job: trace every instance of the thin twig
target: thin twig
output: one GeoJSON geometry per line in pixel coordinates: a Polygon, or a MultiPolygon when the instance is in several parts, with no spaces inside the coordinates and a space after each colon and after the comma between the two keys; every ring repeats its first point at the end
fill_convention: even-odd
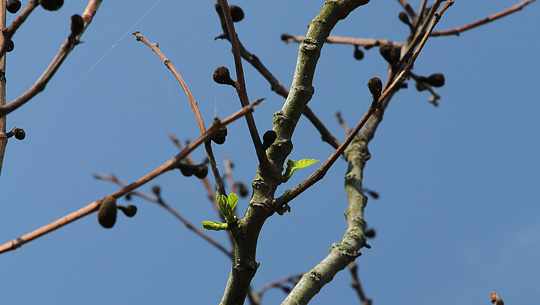
{"type": "MultiPolygon", "coordinates": [[[[0,118],[10,113],[23,105],[43,90],[72,50],[80,42],[80,38],[91,22],[99,7],[101,0],[90,0],[82,16],[84,23],[82,31],[74,38],[71,34],[62,45],[59,51],[48,67],[36,82],[23,94],[8,104],[0,108],[0,118]]],[[[3,35],[6,35],[5,31],[3,35]]]]}
{"type": "Polygon", "coordinates": [[[476,21],[469,24],[465,25],[452,29],[440,31],[435,32],[431,33],[431,36],[438,36],[459,35],[463,32],[479,26],[493,21],[513,13],[518,11],[527,5],[535,1],[536,0],[525,0],[507,9],[497,13],[476,21]]]}
{"type": "MultiPolygon", "coordinates": [[[[12,38],[14,34],[17,30],[24,22],[35,8],[39,5],[39,0],[30,0],[27,4],[21,11],[19,14],[8,28],[4,28],[6,23],[3,23],[1,34],[4,38],[3,42],[0,45],[0,56],[4,55],[6,51],[8,41],[12,38]]],[[[4,8],[5,10],[5,5],[4,8]]]]}
{"type": "Polygon", "coordinates": [[[267,284],[260,288],[258,292],[256,293],[261,297],[268,290],[273,288],[290,289],[289,287],[283,285],[287,283],[288,283],[292,285],[294,287],[303,274],[296,274],[290,276],[279,279],[273,282],[267,284]]]}
{"type": "MultiPolygon", "coordinates": [[[[139,31],[132,33],[136,38],[137,40],[142,42],[152,49],[162,60],[166,66],[173,74],[181,86],[187,96],[191,106],[194,113],[202,135],[206,130],[204,123],[197,104],[187,85],[183,79],[170,60],[169,61],[157,46],[159,45],[150,43],[139,31]]],[[[210,140],[204,144],[204,145],[216,183],[216,186],[219,193],[226,196],[226,194],[220,174],[215,159],[212,149],[210,140]]]]}
{"type": "Polygon", "coordinates": [[[225,178],[227,179],[227,183],[229,184],[230,191],[231,193],[235,193],[236,192],[235,188],[236,188],[234,180],[232,176],[232,171],[233,165],[231,161],[226,157],[223,157],[222,160],[224,164],[225,168],[225,178]]]}
{"type": "MultiPolygon", "coordinates": [[[[336,36],[327,36],[326,43],[344,44],[348,44],[357,46],[361,46],[369,48],[371,47],[383,45],[385,44],[394,46],[395,47],[401,47],[404,43],[380,39],[353,38],[336,36]]],[[[296,35],[282,34],[282,40],[287,43],[295,42],[300,44],[305,38],[304,36],[296,35]]]]}
{"type": "Polygon", "coordinates": [[[338,122],[342,127],[343,128],[346,135],[350,134],[351,130],[349,126],[347,124],[342,117],[341,112],[339,111],[335,113],[337,114],[336,115],[338,122]]]}
{"type": "Polygon", "coordinates": [[[437,107],[439,106],[438,100],[442,98],[432,86],[423,81],[421,77],[412,72],[411,71],[409,75],[425,89],[429,91],[432,95],[432,97],[428,98],[428,101],[432,104],[437,107]]]}
{"type": "MultiPolygon", "coordinates": [[[[222,121],[216,118],[205,133],[199,137],[177,155],[149,173],[130,184],[108,195],[115,198],[119,198],[152,180],[164,173],[175,168],[178,162],[184,158],[196,148],[208,140],[218,131],[220,127],[225,126],[229,124],[248,113],[253,111],[254,106],[258,105],[258,102],[254,102],[235,113],[222,121]]],[[[74,221],[90,214],[98,209],[102,199],[99,199],[86,206],[55,221],[20,237],[6,243],[0,246],[0,253],[16,249],[24,244],[62,227],[74,221]]]]}
{"type": "Polygon", "coordinates": [[[352,279],[351,285],[353,288],[357,293],[360,299],[362,305],[371,305],[372,301],[366,297],[361,285],[358,274],[358,267],[356,263],[355,262],[351,262],[348,266],[351,273],[352,279]]]}
{"type": "MultiPolygon", "coordinates": [[[[249,103],[243,70],[238,39],[237,37],[227,1],[228,0],[217,0],[224,16],[227,27],[227,31],[232,47],[232,51],[234,59],[236,71],[237,83],[236,89],[241,103],[243,107],[249,103]]],[[[249,114],[245,116],[248,127],[255,149],[260,166],[262,171],[267,171],[270,166],[265,151],[262,147],[262,143],[259,136],[253,116],[249,114]]]]}
{"type": "MultiPolygon", "coordinates": [[[[232,252],[224,248],[222,245],[196,226],[195,226],[186,218],[172,207],[165,202],[162,198],[158,198],[138,191],[131,191],[132,194],[140,197],[152,202],[156,203],[164,208],[172,214],[178,219],[190,230],[217,248],[225,254],[232,259],[232,252]]],[[[108,181],[115,183],[120,186],[124,187],[126,184],[113,175],[108,176],[96,173],[94,173],[93,177],[99,180],[103,180],[108,181]]]]}

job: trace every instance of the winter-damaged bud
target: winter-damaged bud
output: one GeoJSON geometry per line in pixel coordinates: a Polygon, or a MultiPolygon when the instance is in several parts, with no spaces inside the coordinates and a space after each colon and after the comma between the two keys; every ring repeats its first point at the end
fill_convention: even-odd
{"type": "Polygon", "coordinates": [[[19,140],[23,140],[25,137],[25,133],[24,129],[20,128],[14,128],[13,130],[13,134],[16,139],[19,140]]]}
{"type": "Polygon", "coordinates": [[[20,0],[9,0],[6,5],[6,8],[8,12],[13,14],[17,12],[20,8],[21,7],[21,3],[20,0]]]}
{"type": "Polygon", "coordinates": [[[61,8],[64,2],[63,0],[39,0],[40,5],[45,9],[48,10],[53,11],[57,10],[61,8]]]}
{"type": "Polygon", "coordinates": [[[194,166],[190,164],[185,163],[181,161],[178,163],[178,167],[180,171],[184,176],[189,177],[193,175],[194,171],[194,166]]]}
{"type": "Polygon", "coordinates": [[[212,141],[213,141],[217,144],[222,144],[225,142],[227,134],[227,130],[226,126],[224,126],[219,129],[219,131],[212,137],[212,141]]]}
{"type": "Polygon", "coordinates": [[[83,18],[79,15],[77,14],[75,14],[71,16],[71,33],[74,37],[75,36],[79,35],[82,31],[84,27],[84,22],[83,18]]]}
{"type": "Polygon", "coordinates": [[[380,53],[387,62],[391,65],[395,65],[399,62],[400,56],[400,48],[394,46],[390,44],[384,44],[379,47],[379,51],[380,53]]]}
{"type": "Polygon", "coordinates": [[[436,87],[442,87],[445,83],[445,79],[443,74],[441,73],[435,73],[424,79],[425,82],[430,85],[436,87]]]}
{"type": "Polygon", "coordinates": [[[133,205],[126,206],[118,205],[117,207],[128,217],[132,217],[136,215],[137,211],[137,207],[133,205]]]}
{"type": "Polygon", "coordinates": [[[407,14],[408,13],[403,12],[400,12],[398,16],[398,17],[400,20],[401,21],[405,24],[409,26],[413,26],[412,25],[407,14]]]}
{"type": "Polygon", "coordinates": [[[202,179],[206,178],[206,177],[208,173],[208,168],[207,166],[203,164],[200,164],[193,167],[193,173],[197,178],[202,179]]]}
{"type": "Polygon", "coordinates": [[[160,197],[160,191],[161,191],[159,186],[157,185],[153,185],[151,189],[152,193],[158,197],[160,197]]]}
{"type": "Polygon", "coordinates": [[[235,182],[235,186],[238,190],[239,195],[243,198],[245,198],[249,193],[248,189],[245,184],[241,182],[237,182],[236,184],[235,182]]]}
{"type": "Polygon", "coordinates": [[[264,150],[267,150],[274,142],[276,140],[277,136],[276,132],[272,130],[268,130],[263,136],[263,142],[262,146],[264,150]]]}
{"type": "Polygon", "coordinates": [[[425,85],[422,82],[418,81],[415,84],[415,88],[419,91],[423,91],[427,89],[425,85]]]}
{"type": "Polygon", "coordinates": [[[99,208],[97,218],[98,216],[98,221],[102,227],[107,228],[112,228],[116,221],[117,213],[116,198],[108,196],[102,200],[99,208]]]}
{"type": "Polygon", "coordinates": [[[376,235],[376,231],[374,229],[371,229],[367,230],[364,234],[366,238],[374,238],[376,235]]]}
{"type": "Polygon", "coordinates": [[[235,81],[231,79],[230,74],[228,68],[224,67],[225,66],[221,66],[217,68],[216,68],[213,74],[213,79],[216,83],[221,84],[225,84],[230,85],[234,87],[236,87],[236,83],[235,81]]]}
{"type": "Polygon", "coordinates": [[[10,40],[6,42],[6,52],[10,52],[14,50],[14,43],[10,38],[10,40]]]}
{"type": "Polygon", "coordinates": [[[243,11],[239,6],[235,5],[231,5],[230,7],[229,5],[229,9],[233,22],[238,22],[244,19],[244,13],[243,11]]]}
{"type": "Polygon", "coordinates": [[[382,90],[382,82],[379,78],[375,77],[373,77],[368,81],[367,85],[374,99],[378,99],[380,97],[382,90]]]}
{"type": "Polygon", "coordinates": [[[362,60],[364,57],[364,52],[357,46],[355,46],[354,54],[353,55],[356,60],[362,60]]]}

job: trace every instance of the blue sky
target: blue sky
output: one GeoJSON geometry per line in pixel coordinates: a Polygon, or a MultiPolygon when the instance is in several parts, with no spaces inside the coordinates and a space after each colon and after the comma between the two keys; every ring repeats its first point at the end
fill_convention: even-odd
{"type": "MultiPolygon", "coordinates": [[[[443,96],[437,109],[427,102],[428,94],[411,88],[397,92],[370,147],[372,157],[365,169],[364,185],[380,193],[380,200],[369,199],[365,219],[378,235],[357,261],[366,295],[379,305],[399,301],[406,304],[488,304],[493,289],[509,304],[532,304],[540,298],[540,221],[540,175],[540,107],[538,51],[540,40],[534,32],[540,27],[538,3],[533,3],[520,12],[458,36],[430,39],[417,61],[413,72],[426,76],[439,71],[445,74],[447,84],[437,91],[443,96]]],[[[136,30],[157,43],[185,79],[199,105],[207,126],[214,115],[224,118],[241,107],[232,89],[213,83],[211,73],[218,66],[234,67],[229,42],[213,40],[221,31],[212,1],[136,0],[128,5],[106,0],[82,40],[46,88],[34,100],[8,116],[8,130],[14,126],[26,129],[25,141],[9,140],[0,180],[0,243],[6,242],[57,219],[118,189],[115,185],[93,179],[91,173],[115,174],[126,182],[139,178],[178,153],[167,134],[174,133],[182,140],[197,138],[199,131],[185,95],[159,58],[130,34],[136,30]]],[[[4,304],[218,304],[231,267],[228,259],[155,204],[134,198],[140,212],[131,220],[120,215],[114,230],[101,229],[94,214],[10,252],[0,255],[0,290],[4,304]]],[[[260,236],[257,258],[261,264],[252,286],[257,290],[267,283],[292,274],[307,272],[326,256],[333,242],[338,242],[346,229],[343,213],[347,204],[343,186],[346,163],[338,160],[324,180],[292,202],[292,213],[269,218],[260,236]]],[[[339,140],[345,136],[334,115],[338,110],[353,127],[371,103],[366,84],[373,75],[385,79],[387,67],[375,48],[365,52],[364,61],[353,60],[353,46],[326,44],[314,80],[315,94],[309,105],[339,140]]],[[[281,42],[281,33],[304,35],[308,22],[320,11],[323,1],[278,1],[269,4],[251,1],[230,2],[242,6],[247,17],[235,26],[245,47],[257,55],[287,88],[292,80],[298,45],[281,42]]],[[[86,2],[69,2],[57,13],[37,9],[14,37],[15,49],[7,58],[8,102],[32,85],[52,59],[69,33],[69,16],[83,12],[86,2]]],[[[336,26],[332,35],[404,41],[408,28],[396,18],[402,7],[395,1],[373,1],[336,26]]],[[[153,184],[160,184],[164,199],[194,223],[217,218],[198,179],[183,177],[175,170],[140,188],[147,193],[153,184]]],[[[243,119],[231,124],[226,144],[214,148],[218,161],[225,155],[234,163],[234,179],[250,184],[255,175],[256,159],[243,119]]],[[[457,1],[445,14],[436,29],[451,29],[507,8],[518,1],[457,1]]],[[[284,102],[254,70],[245,63],[249,99],[267,98],[254,113],[260,135],[272,127],[272,115],[284,102]]],[[[333,152],[304,117],[298,124],[291,159],[311,158],[324,160],[333,152]]],[[[358,301],[345,269],[310,304],[353,304],[358,301]]],[[[278,192],[296,186],[315,169],[309,168],[297,172],[278,192]]],[[[264,304],[279,304],[286,295],[274,289],[263,296],[264,304]]],[[[208,233],[228,246],[228,240],[219,232],[208,233]]],[[[205,158],[200,148],[192,154],[196,161],[205,158]]],[[[240,214],[246,209],[247,198],[238,203],[240,214]]]]}

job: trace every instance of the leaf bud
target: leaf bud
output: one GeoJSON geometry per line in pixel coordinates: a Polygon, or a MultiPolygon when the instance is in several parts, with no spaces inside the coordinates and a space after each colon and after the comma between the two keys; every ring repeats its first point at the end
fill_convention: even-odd
{"type": "Polygon", "coordinates": [[[200,164],[193,167],[193,173],[197,178],[202,179],[206,178],[206,177],[208,173],[208,168],[207,166],[203,164],[200,164]]]}
{"type": "Polygon", "coordinates": [[[276,132],[272,130],[268,130],[263,136],[263,142],[262,146],[264,150],[267,150],[274,142],[276,140],[277,136],[276,132]]]}
{"type": "Polygon", "coordinates": [[[229,6],[229,9],[233,22],[240,22],[244,17],[244,13],[242,9],[238,6],[236,5],[233,5],[229,6]]]}
{"type": "Polygon", "coordinates": [[[216,83],[221,84],[232,85],[230,86],[236,87],[236,83],[235,81],[231,79],[230,74],[228,68],[224,67],[225,66],[221,66],[217,68],[216,68],[213,74],[213,79],[216,83]]]}
{"type": "Polygon", "coordinates": [[[45,9],[50,11],[54,11],[60,9],[62,6],[64,2],[63,0],[39,0],[40,5],[45,9]]]}
{"type": "Polygon", "coordinates": [[[107,228],[112,228],[116,221],[117,213],[116,198],[108,196],[101,201],[97,217],[98,217],[98,221],[102,227],[107,228]]]}
{"type": "Polygon", "coordinates": [[[13,14],[15,13],[20,9],[21,5],[21,4],[20,0],[9,0],[6,5],[7,10],[8,12],[13,14]]]}
{"type": "Polygon", "coordinates": [[[6,42],[6,52],[12,52],[14,49],[14,43],[10,38],[10,40],[6,42]]]}
{"type": "Polygon", "coordinates": [[[366,238],[374,238],[376,235],[376,231],[373,229],[368,229],[364,234],[366,238]]]}

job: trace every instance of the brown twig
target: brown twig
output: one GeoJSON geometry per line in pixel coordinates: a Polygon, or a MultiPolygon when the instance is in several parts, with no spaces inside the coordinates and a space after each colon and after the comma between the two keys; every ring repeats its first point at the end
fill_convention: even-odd
{"type": "MultiPolygon", "coordinates": [[[[395,77],[390,85],[387,84],[385,89],[378,99],[374,99],[371,105],[362,118],[338,149],[311,175],[287,194],[273,200],[273,204],[276,209],[281,207],[299,195],[324,177],[328,170],[343,152],[367,121],[373,114],[382,101],[394,91],[403,80],[405,76],[409,72],[433,29],[446,9],[453,4],[453,1],[447,0],[439,12],[435,14],[429,27],[419,44],[412,55],[408,62],[404,64],[402,71],[395,77]]],[[[437,0],[434,5],[440,4],[441,0],[437,0]]]]}
{"type": "MultiPolygon", "coordinates": [[[[227,0],[218,0],[219,5],[224,16],[227,29],[227,34],[232,46],[232,51],[234,59],[236,71],[237,83],[236,89],[242,106],[249,104],[249,99],[247,94],[240,52],[239,44],[230,12],[227,0]]],[[[253,116],[249,114],[245,116],[248,127],[261,169],[261,170],[266,171],[270,166],[265,151],[262,147],[262,143],[259,136],[253,116]]]]}
{"type": "MultiPolygon", "coordinates": [[[[205,133],[200,136],[177,155],[149,173],[130,184],[108,195],[115,198],[119,198],[124,195],[131,192],[141,186],[164,173],[177,167],[177,163],[184,158],[196,148],[208,140],[218,131],[220,127],[225,126],[229,124],[248,113],[253,111],[254,106],[259,104],[254,102],[233,114],[222,121],[216,118],[205,133]]],[[[102,199],[99,199],[86,206],[59,219],[51,223],[6,243],[0,246],[0,253],[16,249],[24,244],[60,228],[74,221],[90,214],[98,209],[102,199]]]]}
{"type": "MultiPolygon", "coordinates": [[[[181,86],[187,96],[191,106],[196,118],[201,134],[205,133],[206,129],[196,101],[190,91],[189,88],[183,79],[170,60],[169,61],[163,53],[162,53],[157,44],[153,44],[148,41],[139,31],[132,33],[136,38],[137,40],[142,42],[149,47],[160,57],[166,66],[173,74],[181,86]]],[[[207,141],[204,145],[216,183],[216,186],[219,193],[226,196],[226,194],[220,174],[215,159],[210,141],[207,141]]]]}
{"type": "Polygon", "coordinates": [[[507,9],[484,18],[473,22],[469,24],[465,25],[452,29],[440,31],[435,32],[431,33],[431,36],[438,36],[459,35],[463,32],[479,26],[493,21],[513,13],[518,11],[527,5],[535,1],[536,0],[525,0],[507,9]]]}
{"type": "MultiPolygon", "coordinates": [[[[330,36],[326,38],[326,43],[344,44],[348,44],[357,46],[361,46],[369,48],[371,47],[378,46],[386,44],[391,45],[395,47],[400,47],[404,44],[397,42],[381,39],[376,39],[354,38],[335,36],[330,36]]],[[[300,43],[306,38],[303,36],[296,35],[282,34],[282,40],[287,43],[295,42],[300,43]]]]}
{"type": "Polygon", "coordinates": [[[275,288],[280,288],[283,290],[291,289],[289,287],[284,285],[284,284],[288,283],[292,285],[294,287],[299,280],[302,276],[304,274],[296,274],[290,276],[279,279],[273,282],[267,284],[260,288],[258,292],[257,293],[261,298],[264,293],[270,289],[275,288]]]}
{"type": "MultiPolygon", "coordinates": [[[[73,49],[80,41],[79,39],[90,24],[97,11],[102,0],[90,0],[82,16],[84,21],[84,25],[79,34],[74,37],[71,33],[62,45],[59,51],[48,67],[36,82],[23,94],[8,104],[0,108],[0,117],[3,117],[22,106],[39,93],[43,91],[50,80],[73,49]]],[[[29,7],[30,3],[25,7],[25,11],[29,7]]],[[[4,36],[6,36],[8,32],[4,32],[4,36]]]]}
{"type": "Polygon", "coordinates": [[[227,180],[228,185],[229,183],[230,192],[235,193],[235,184],[234,180],[232,176],[232,171],[233,165],[231,161],[226,157],[223,157],[222,160],[224,164],[225,168],[225,177],[227,180]]]}
{"type": "Polygon", "coordinates": [[[358,267],[356,263],[352,262],[348,264],[348,266],[351,273],[352,279],[351,285],[353,288],[357,293],[360,299],[362,305],[371,305],[372,301],[366,297],[361,285],[358,274],[358,267]]]}
{"type": "MultiPolygon", "coordinates": [[[[185,225],[188,229],[192,231],[197,235],[205,240],[217,248],[222,252],[232,259],[232,252],[226,249],[218,242],[197,227],[193,225],[190,221],[168,204],[161,198],[156,197],[137,191],[132,191],[131,194],[138,196],[147,200],[155,203],[161,206],[171,213],[185,225]]],[[[124,187],[126,184],[113,175],[108,176],[96,173],[94,173],[93,177],[99,180],[103,180],[108,181],[115,183],[120,186],[124,187]]]]}
{"type": "MultiPolygon", "coordinates": [[[[2,25],[2,29],[1,33],[4,39],[0,45],[0,56],[4,55],[6,51],[8,41],[12,38],[14,34],[17,30],[24,22],[35,8],[39,5],[39,0],[30,0],[24,8],[23,8],[19,14],[8,28],[4,28],[5,26],[5,21],[2,25]]],[[[5,12],[5,5],[4,10],[5,12]]]]}
{"type": "Polygon", "coordinates": [[[339,111],[335,113],[339,124],[341,125],[344,130],[345,134],[348,135],[351,131],[350,127],[347,124],[342,117],[341,112],[339,111]]]}

